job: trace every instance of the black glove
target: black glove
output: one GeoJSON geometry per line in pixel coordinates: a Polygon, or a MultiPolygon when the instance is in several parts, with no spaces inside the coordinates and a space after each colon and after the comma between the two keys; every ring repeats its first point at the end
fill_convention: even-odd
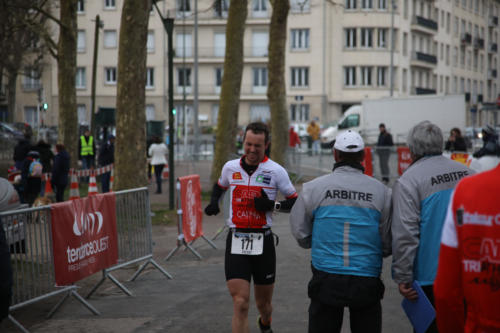
{"type": "Polygon", "coordinates": [[[274,210],[274,201],[269,199],[264,189],[261,189],[261,197],[254,197],[254,204],[257,211],[265,212],[274,210]]]}
{"type": "Polygon", "coordinates": [[[207,206],[206,206],[205,210],[205,214],[210,215],[208,216],[217,215],[220,211],[220,210],[217,202],[213,203],[212,202],[207,206]]]}

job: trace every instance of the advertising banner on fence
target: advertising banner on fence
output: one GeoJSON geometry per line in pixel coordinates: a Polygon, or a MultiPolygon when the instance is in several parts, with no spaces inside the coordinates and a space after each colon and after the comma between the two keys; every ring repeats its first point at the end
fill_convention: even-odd
{"type": "Polygon", "coordinates": [[[181,185],[181,204],[183,213],[182,218],[182,225],[184,237],[188,243],[197,238],[203,236],[202,225],[201,189],[199,175],[189,175],[178,179],[181,185]]]}
{"type": "Polygon", "coordinates": [[[398,160],[398,171],[399,175],[402,175],[404,171],[408,168],[412,161],[410,151],[408,147],[399,147],[397,148],[398,160]]]}
{"type": "Polygon", "coordinates": [[[454,160],[467,166],[470,167],[470,166],[472,159],[470,155],[466,153],[452,153],[450,157],[450,159],[454,160]]]}
{"type": "Polygon", "coordinates": [[[58,286],[71,284],[101,270],[116,264],[118,259],[118,251],[115,196],[112,192],[51,205],[52,213],[52,230],[55,274],[56,282],[58,286]]]}
{"type": "Polygon", "coordinates": [[[365,172],[364,172],[366,175],[373,176],[373,168],[372,155],[372,151],[370,147],[366,147],[365,149],[364,147],[365,155],[364,159],[362,162],[363,167],[365,168],[365,172]]]}

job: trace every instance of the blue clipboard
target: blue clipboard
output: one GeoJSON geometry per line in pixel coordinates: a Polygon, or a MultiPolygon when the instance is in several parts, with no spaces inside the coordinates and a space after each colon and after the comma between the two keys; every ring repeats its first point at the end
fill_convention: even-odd
{"type": "Polygon", "coordinates": [[[431,303],[418,283],[415,280],[412,284],[412,288],[417,291],[418,295],[418,299],[415,301],[411,301],[405,298],[402,302],[401,305],[417,333],[424,333],[432,323],[436,316],[435,310],[431,303]]]}

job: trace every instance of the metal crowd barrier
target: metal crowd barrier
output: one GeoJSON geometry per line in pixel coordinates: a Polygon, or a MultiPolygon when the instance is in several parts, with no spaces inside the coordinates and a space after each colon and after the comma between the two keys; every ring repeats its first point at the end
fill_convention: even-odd
{"type": "Polygon", "coordinates": [[[140,188],[115,192],[116,198],[116,212],[118,243],[118,260],[119,264],[103,270],[101,279],[86,296],[88,299],[95,292],[104,281],[108,278],[126,294],[132,296],[130,290],[117,280],[110,272],[136,263],[143,262],[143,263],[128,281],[134,281],[146,267],[150,263],[168,278],[172,280],[172,276],[153,259],[153,251],[152,228],[148,187],[140,188]]]}
{"type": "MultiPolygon", "coordinates": [[[[29,208],[10,211],[0,213],[0,224],[5,230],[7,243],[10,249],[13,274],[13,290],[12,305],[9,310],[11,312],[17,309],[60,294],[65,295],[48,314],[47,318],[51,317],[69,296],[73,296],[93,313],[99,315],[98,311],[78,294],[75,285],[60,287],[56,287],[53,258],[51,212],[49,205],[38,208],[29,208]]],[[[30,332],[17,321],[10,313],[8,319],[23,332],[30,332]]]]}

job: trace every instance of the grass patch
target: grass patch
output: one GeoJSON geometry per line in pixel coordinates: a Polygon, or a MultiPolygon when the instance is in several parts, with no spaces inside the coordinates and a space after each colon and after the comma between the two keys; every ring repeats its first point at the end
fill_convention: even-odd
{"type": "Polygon", "coordinates": [[[211,197],[211,191],[202,191],[201,194],[201,200],[204,201],[210,201],[211,197]]]}
{"type": "Polygon", "coordinates": [[[168,208],[163,205],[152,205],[151,209],[154,214],[155,215],[151,217],[152,223],[152,225],[162,225],[166,226],[175,225],[177,222],[177,214],[175,209],[173,210],[168,209],[168,208]]]}

